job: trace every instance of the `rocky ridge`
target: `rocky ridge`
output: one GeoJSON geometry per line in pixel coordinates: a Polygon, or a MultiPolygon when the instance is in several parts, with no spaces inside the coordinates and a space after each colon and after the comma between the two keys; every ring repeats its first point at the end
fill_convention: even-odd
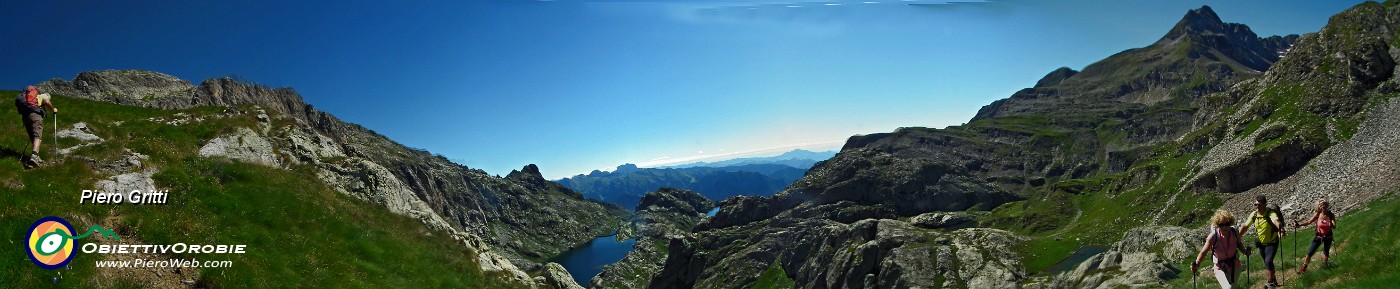
{"type": "MultiPolygon", "coordinates": [[[[167,75],[146,71],[114,71],[82,72],[72,81],[53,80],[40,84],[41,89],[65,96],[165,109],[186,109],[201,106],[225,106],[224,112],[210,115],[178,115],[173,119],[150,120],[174,126],[240,115],[257,115],[255,126],[238,128],[211,139],[199,151],[200,156],[217,157],[286,169],[301,166],[313,166],[319,177],[337,191],[384,207],[393,213],[413,217],[433,229],[477,252],[484,271],[502,274],[523,284],[549,285],[552,281],[535,282],[525,271],[539,272],[542,277],[554,278],[546,265],[535,263],[613,230],[627,213],[614,206],[582,199],[580,195],[551,182],[543,182],[536,167],[532,176],[509,178],[491,177],[483,171],[470,169],[424,151],[405,147],[361,126],[344,122],[305,103],[294,91],[238,82],[228,78],[207,80],[197,87],[167,75]]],[[[149,180],[157,168],[148,168],[144,171],[114,176],[113,187],[149,180]]]]}

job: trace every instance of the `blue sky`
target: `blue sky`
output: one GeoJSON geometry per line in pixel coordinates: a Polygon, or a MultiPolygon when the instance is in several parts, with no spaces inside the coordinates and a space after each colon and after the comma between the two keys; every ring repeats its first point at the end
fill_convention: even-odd
{"type": "Polygon", "coordinates": [[[1122,50],[1149,45],[1164,34],[1189,10],[1207,3],[1227,22],[1245,23],[1260,35],[1299,34],[1319,30],[1330,16],[1358,2],[1350,1],[1012,1],[941,4],[937,1],[554,1],[152,1],[137,5],[121,1],[8,1],[0,4],[0,40],[0,88],[15,89],[56,77],[70,79],[82,70],[139,69],[159,71],[198,83],[203,79],[233,75],[273,86],[293,87],[318,108],[374,130],[408,146],[426,149],[498,175],[534,162],[551,179],[629,163],[656,165],[716,156],[774,155],[793,148],[836,149],[851,135],[884,132],[907,126],[942,127],[964,123],[983,105],[1030,85],[1056,67],[1080,68],[1122,50]]]}

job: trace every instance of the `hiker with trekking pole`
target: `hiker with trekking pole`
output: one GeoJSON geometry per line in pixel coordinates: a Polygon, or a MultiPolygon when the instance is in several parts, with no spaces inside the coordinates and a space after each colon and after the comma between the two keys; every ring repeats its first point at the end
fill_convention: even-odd
{"type": "Polygon", "coordinates": [[[1333,231],[1336,226],[1335,214],[1331,211],[1329,202],[1321,200],[1318,204],[1311,218],[1307,221],[1300,224],[1295,221],[1295,227],[1298,228],[1316,223],[1316,233],[1308,252],[1305,257],[1303,265],[1299,268],[1298,273],[1302,273],[1306,271],[1311,258],[1316,252],[1317,248],[1321,245],[1324,258],[1324,266],[1328,265],[1330,257],[1330,249],[1333,239],[1333,231]]]}
{"type": "Polygon", "coordinates": [[[39,157],[40,146],[42,141],[43,124],[46,111],[45,107],[55,115],[55,132],[57,128],[56,116],[59,111],[53,106],[51,98],[47,93],[40,94],[37,87],[30,85],[20,92],[16,99],[15,104],[20,117],[30,141],[30,150],[28,154],[21,157],[21,161],[26,169],[34,168],[43,164],[43,162],[39,157]]]}
{"type": "Polygon", "coordinates": [[[1254,227],[1256,235],[1255,246],[1260,249],[1261,257],[1264,263],[1268,278],[1266,288],[1275,288],[1279,286],[1276,276],[1273,260],[1279,248],[1280,239],[1285,235],[1281,214],[1276,210],[1269,208],[1265,196],[1258,195],[1254,204],[1256,209],[1238,231],[1242,235],[1254,227]]]}
{"type": "MultiPolygon", "coordinates": [[[[1240,234],[1234,228],[1235,218],[1230,212],[1223,210],[1217,210],[1211,221],[1212,228],[1204,244],[1191,265],[1194,287],[1196,283],[1195,278],[1200,264],[1208,252],[1212,255],[1214,275],[1222,288],[1232,288],[1238,274],[1240,263],[1238,256],[1239,251],[1244,247],[1240,234]]],[[[1249,251],[1245,249],[1244,254],[1248,255],[1249,251]]]]}

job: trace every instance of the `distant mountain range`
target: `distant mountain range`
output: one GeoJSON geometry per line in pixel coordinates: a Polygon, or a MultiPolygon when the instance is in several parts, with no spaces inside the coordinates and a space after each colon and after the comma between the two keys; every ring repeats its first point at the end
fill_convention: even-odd
{"type": "Polygon", "coordinates": [[[751,164],[780,164],[802,169],[807,169],[814,165],[818,161],[829,159],[837,154],[835,151],[829,151],[815,152],[801,149],[797,149],[777,156],[767,157],[759,157],[741,158],[712,162],[699,162],[677,165],[659,167],[662,168],[679,168],[702,167],[720,167],[737,166],[751,164]]]}
{"type": "Polygon", "coordinates": [[[645,194],[663,187],[691,190],[713,200],[720,200],[737,195],[768,196],[782,189],[803,176],[812,165],[833,156],[836,152],[815,152],[798,149],[778,156],[734,159],[709,163],[703,162],[660,168],[640,168],[633,164],[620,165],[613,172],[594,171],[586,175],[582,174],[559,180],[560,184],[582,194],[587,198],[600,200],[626,207],[635,207],[645,194]]]}

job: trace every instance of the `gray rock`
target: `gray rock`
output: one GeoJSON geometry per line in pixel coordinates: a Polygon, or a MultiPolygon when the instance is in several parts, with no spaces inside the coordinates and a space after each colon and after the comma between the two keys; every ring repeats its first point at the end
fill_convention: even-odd
{"type": "Polygon", "coordinates": [[[824,220],[778,218],[773,224],[749,233],[731,228],[698,232],[695,243],[672,241],[670,254],[693,256],[719,254],[727,257],[721,259],[681,258],[671,257],[652,283],[664,281],[686,283],[693,282],[695,288],[739,288],[756,280],[758,274],[775,261],[800,288],[933,288],[956,287],[983,288],[1015,288],[1026,275],[1015,249],[1025,239],[1005,231],[981,228],[962,229],[949,232],[919,228],[898,220],[872,219],[845,224],[824,220]]]}
{"type": "Polygon", "coordinates": [[[91,128],[84,122],[73,123],[71,128],[58,131],[54,134],[62,140],[76,139],[79,143],[71,145],[65,148],[62,147],[63,141],[53,144],[49,144],[59,148],[59,154],[66,155],[77,149],[101,143],[105,140],[94,134],[91,128]]]}
{"type": "Polygon", "coordinates": [[[105,70],[81,72],[70,82],[59,79],[51,80],[37,85],[41,90],[70,97],[84,98],[130,105],[186,96],[194,90],[194,86],[190,83],[172,76],[156,72],[135,70],[105,70]]]}
{"type": "Polygon", "coordinates": [[[413,191],[382,166],[371,161],[359,158],[350,158],[337,162],[324,162],[320,164],[319,177],[337,191],[368,202],[384,206],[390,212],[415,218],[432,229],[448,231],[452,226],[430,208],[428,204],[417,198],[413,191]]]}
{"type": "Polygon", "coordinates": [[[337,158],[345,158],[347,155],[340,144],[333,139],[316,132],[311,127],[295,126],[283,127],[279,134],[282,140],[287,146],[281,150],[283,154],[287,155],[290,160],[297,163],[307,163],[318,164],[326,160],[337,158]]]}
{"type": "Polygon", "coordinates": [[[966,224],[975,220],[977,214],[966,212],[932,212],[918,215],[910,219],[910,223],[916,226],[932,229],[947,228],[966,224]]]}
{"type": "Polygon", "coordinates": [[[106,193],[113,193],[125,195],[131,191],[138,190],[145,192],[158,189],[155,185],[155,181],[151,178],[155,171],[153,170],[144,170],[146,171],[126,173],[114,176],[108,179],[96,181],[96,185],[99,192],[106,193]]]}
{"type": "Polygon", "coordinates": [[[539,288],[546,289],[583,289],[583,287],[576,283],[572,278],[569,272],[558,263],[550,262],[543,266],[543,271],[539,277],[536,277],[536,283],[539,288]]]}
{"type": "Polygon", "coordinates": [[[216,156],[279,168],[280,163],[272,143],[251,129],[240,127],[233,133],[216,138],[211,140],[199,150],[199,155],[205,157],[216,156]]]}
{"type": "Polygon", "coordinates": [[[293,90],[286,88],[270,88],[265,86],[240,82],[228,77],[209,79],[196,86],[172,76],[151,71],[131,70],[82,71],[71,82],[60,79],[54,79],[36,85],[42,90],[70,97],[98,100],[120,104],[167,109],[186,109],[201,106],[232,106],[246,104],[257,105],[285,115],[299,116],[307,113],[308,107],[293,90]]]}
{"type": "Polygon", "coordinates": [[[1167,281],[1175,278],[1185,271],[1180,266],[1185,263],[1181,261],[1193,258],[1206,234],[1205,229],[1192,229],[1168,226],[1150,226],[1130,229],[1121,241],[1114,244],[1113,249],[1090,257],[1073,270],[1059,274],[1048,287],[1053,288],[1109,288],[1132,287],[1163,287],[1167,285],[1167,281]]]}

